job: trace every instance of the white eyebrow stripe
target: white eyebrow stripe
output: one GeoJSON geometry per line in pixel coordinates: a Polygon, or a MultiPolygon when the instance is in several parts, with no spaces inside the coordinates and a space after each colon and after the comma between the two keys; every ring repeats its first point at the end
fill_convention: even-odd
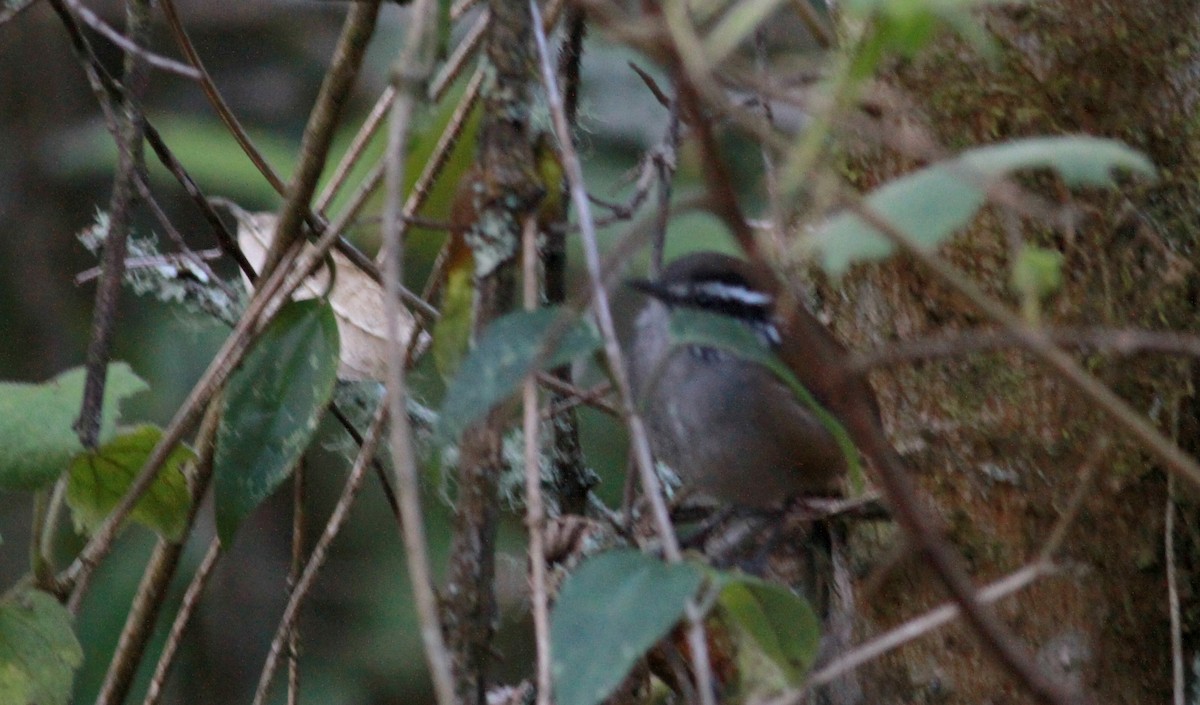
{"type": "Polygon", "coordinates": [[[774,302],[769,294],[742,286],[710,281],[701,283],[694,286],[696,292],[718,300],[733,301],[752,307],[768,307],[774,302]]]}

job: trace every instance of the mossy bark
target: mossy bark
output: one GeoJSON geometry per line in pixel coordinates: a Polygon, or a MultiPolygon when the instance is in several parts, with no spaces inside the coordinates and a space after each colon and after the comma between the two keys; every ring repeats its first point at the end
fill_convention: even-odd
{"type": "MultiPolygon", "coordinates": [[[[1171,662],[1163,529],[1168,484],[1163,470],[1089,403],[1030,355],[1014,350],[928,361],[878,372],[874,380],[892,434],[981,584],[1015,570],[1036,556],[1079,485],[1085,461],[1103,436],[1114,440],[1057,557],[1065,570],[998,605],[999,614],[1029,643],[1046,669],[1082,685],[1103,703],[1165,702],[1171,697],[1171,662]]],[[[916,58],[889,67],[884,80],[907,97],[912,113],[903,117],[923,122],[951,150],[1033,135],[1086,134],[1116,138],[1147,154],[1161,172],[1157,182],[1121,179],[1117,189],[1072,191],[1048,175],[1023,178],[1022,184],[1053,202],[1072,203],[1082,214],[1074,228],[1065,231],[1028,221],[1016,225],[1024,241],[1064,253],[1063,288],[1044,305],[1044,324],[1056,326],[1102,326],[1191,331],[1198,329],[1196,252],[1200,190],[1197,174],[1197,63],[1200,58],[1200,17],[1194,2],[1098,3],[1062,0],[988,11],[983,19],[1001,50],[988,60],[953,38],[941,41],[916,58]]],[[[842,293],[828,298],[838,333],[859,349],[988,323],[977,310],[911,261],[900,257],[883,265],[859,268],[841,282],[842,293]]],[[[970,632],[958,625],[926,636],[882,659],[861,680],[872,703],[942,703],[1023,702],[1027,696],[985,654],[970,632]]],[[[1189,361],[1158,354],[1127,358],[1081,353],[1080,362],[1191,452],[1197,451],[1194,370],[1189,361]]],[[[894,626],[945,599],[939,583],[924,567],[901,560],[859,596],[865,636],[894,626]]],[[[1008,286],[1012,232],[999,209],[990,209],[941,253],[994,294],[1018,306],[1008,286]]],[[[1182,491],[1176,547],[1183,604],[1184,658],[1189,674],[1200,625],[1192,588],[1196,550],[1195,492],[1182,491]]],[[[917,165],[882,148],[852,157],[849,169],[865,190],[917,165]]]]}

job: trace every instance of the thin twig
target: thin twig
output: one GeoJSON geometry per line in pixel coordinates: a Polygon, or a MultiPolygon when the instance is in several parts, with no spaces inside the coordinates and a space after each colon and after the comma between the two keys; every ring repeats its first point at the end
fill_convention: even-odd
{"type": "Polygon", "coordinates": [[[383,90],[336,167],[328,182],[323,189],[314,206],[314,211],[319,214],[323,214],[344,183],[353,168],[358,162],[370,141],[374,136],[383,120],[388,114],[396,93],[394,86],[388,85],[383,90]]]}
{"type": "MultiPolygon", "coordinates": [[[[804,696],[812,689],[832,682],[839,677],[897,648],[957,619],[963,613],[957,604],[947,603],[918,616],[840,656],[835,660],[809,676],[800,692],[788,694],[772,701],[767,705],[795,705],[803,701],[804,696]]],[[[979,601],[989,604],[1023,589],[1054,570],[1049,564],[1033,563],[979,590],[979,601]]]]}
{"type": "Polygon", "coordinates": [[[450,17],[452,20],[456,20],[477,4],[479,0],[456,0],[450,10],[450,17]]]}
{"type": "Polygon", "coordinates": [[[1038,555],[1036,562],[1048,565],[1053,562],[1055,555],[1064,542],[1067,533],[1082,509],[1083,503],[1091,489],[1101,464],[1111,447],[1111,443],[1107,436],[1100,436],[1089,446],[1093,449],[1077,471],[1079,478],[1077,484],[1065,507],[1038,555]]]}
{"type": "Polygon", "coordinates": [[[192,67],[167,57],[160,56],[140,46],[137,40],[125,37],[96,14],[77,0],[65,0],[68,7],[90,27],[111,41],[126,53],[135,55],[152,67],[193,80],[199,80],[201,76],[199,71],[192,67]]]}
{"type": "MultiPolygon", "coordinates": [[[[412,188],[400,214],[400,226],[398,238],[402,242],[409,229],[410,219],[422,208],[430,194],[432,186],[449,160],[450,155],[466,126],[467,120],[479,97],[483,79],[483,72],[477,69],[473,75],[432,152],[412,188]]],[[[379,262],[386,260],[388,243],[385,241],[375,259],[379,262]]],[[[428,285],[421,297],[427,300],[433,297],[428,285]]]]}
{"type": "MultiPolygon", "coordinates": [[[[139,102],[148,84],[149,74],[146,64],[140,54],[130,53],[125,56],[125,94],[117,119],[119,125],[117,139],[118,161],[109,208],[110,217],[102,256],[103,270],[96,289],[91,331],[86,360],[87,370],[80,413],[74,427],[84,448],[93,449],[98,443],[105,386],[124,271],[124,263],[136,189],[134,185],[138,172],[143,170],[143,149],[144,119],[139,102]]],[[[145,42],[149,35],[150,13],[149,0],[130,0],[126,6],[128,32],[135,42],[145,42]]]]}
{"type": "Polygon", "coordinates": [[[1159,432],[1151,423],[1101,381],[1084,370],[1041,329],[1030,326],[941,258],[917,244],[905,233],[892,225],[856,196],[852,206],[853,212],[934,273],[953,289],[964,295],[974,305],[1020,340],[1021,344],[1058,372],[1061,378],[1101,409],[1176,474],[1200,487],[1200,464],[1159,432]]]}
{"type": "Polygon", "coordinates": [[[791,4],[796,10],[798,14],[820,47],[826,49],[832,48],[836,43],[836,36],[833,31],[815,9],[810,0],[792,0],[791,4]]]}
{"type": "Polygon", "coordinates": [[[42,549],[47,522],[50,494],[48,490],[43,489],[34,493],[33,511],[29,544],[29,558],[36,586],[40,589],[54,592],[55,587],[54,568],[47,555],[42,549]]]}
{"type": "MultiPolygon", "coordinates": [[[[188,251],[178,253],[126,258],[125,263],[125,271],[166,266],[178,266],[185,262],[192,262],[217,259],[224,255],[220,249],[211,249],[200,251],[188,251]]],[[[102,268],[98,266],[90,268],[79,273],[74,278],[74,284],[81,285],[98,278],[102,272],[102,268]]],[[[213,281],[220,281],[214,276],[213,281]]]]}
{"type": "Polygon", "coordinates": [[[461,73],[467,62],[478,50],[490,19],[490,11],[485,7],[482,12],[430,82],[427,94],[428,100],[432,103],[437,103],[444,97],[445,93],[461,73]]]}
{"type": "Polygon", "coordinates": [[[100,691],[94,705],[120,705],[127,697],[135,676],[145,654],[145,649],[152,634],[182,552],[183,544],[159,539],[145,569],[100,691]]]}
{"type": "MultiPolygon", "coordinates": [[[[387,475],[386,470],[377,457],[372,464],[374,468],[386,501],[398,525],[401,526],[401,511],[395,491],[387,475]]],[[[361,448],[364,442],[364,437],[339,407],[336,403],[331,403],[329,409],[355,443],[361,448]]]]}
{"type": "Polygon", "coordinates": [[[262,268],[262,275],[270,274],[286,250],[301,237],[301,226],[310,212],[308,207],[316,187],[318,179],[324,168],[341,113],[358,74],[378,17],[381,0],[363,0],[353,3],[347,15],[330,66],[326,73],[301,140],[299,162],[287,188],[286,199],[280,210],[274,235],[262,268]]]}
{"type": "Polygon", "coordinates": [[[40,541],[38,545],[39,556],[35,565],[35,576],[48,590],[58,590],[59,586],[55,577],[51,575],[42,583],[42,577],[37,575],[36,567],[39,563],[52,571],[54,570],[54,551],[58,528],[60,524],[62,509],[65,503],[65,497],[67,482],[67,477],[60,477],[55,483],[50,495],[42,527],[38,530],[40,537],[40,541]]]}
{"type": "Polygon", "coordinates": [[[537,377],[539,384],[561,395],[543,414],[543,419],[549,419],[570,409],[585,404],[593,407],[611,416],[620,417],[622,412],[605,398],[612,390],[612,385],[608,382],[601,382],[589,389],[581,389],[552,374],[541,372],[537,377]]]}
{"type": "MultiPolygon", "coordinates": [[[[297,463],[292,477],[293,489],[292,541],[290,562],[287,581],[288,595],[294,594],[305,560],[305,531],[306,515],[305,506],[306,464],[303,456],[297,463]]],[[[287,701],[288,705],[298,705],[299,700],[300,678],[299,652],[300,646],[300,630],[297,622],[289,631],[287,642],[288,678],[287,701]]],[[[370,465],[374,465],[373,457],[370,465]]]]}
{"type": "MultiPolygon", "coordinates": [[[[993,656],[1041,702],[1058,704],[1091,702],[1082,692],[1050,677],[1037,665],[1029,651],[993,612],[984,608],[956,550],[938,533],[930,516],[919,504],[914,482],[883,433],[873,408],[864,408],[860,399],[833,400],[844,407],[842,411],[847,428],[856,444],[873,465],[890,500],[897,520],[913,539],[916,546],[963,610],[968,622],[993,656]]],[[[930,259],[929,254],[918,250],[906,236],[860,201],[856,201],[851,208],[873,227],[901,239],[905,250],[912,250],[915,257],[923,261],[930,259]]],[[[991,302],[969,282],[952,270],[945,273],[955,278],[951,286],[964,285],[987,302],[991,302]]],[[[939,274],[950,269],[939,261],[929,266],[942,265],[939,274]]],[[[1008,320],[1025,330],[1024,325],[1013,317],[1008,320]]],[[[1003,307],[996,303],[1000,314],[1008,314],[1003,307]]]]}
{"type": "Polygon", "coordinates": [[[433,0],[416,0],[404,47],[392,67],[392,81],[397,90],[388,131],[386,159],[386,199],[382,231],[384,261],[388,339],[387,403],[391,409],[389,448],[392,456],[395,488],[399,496],[405,553],[419,621],[424,653],[429,666],[438,705],[457,705],[450,660],[442,630],[437,598],[433,585],[408,415],[406,410],[405,355],[397,323],[397,289],[403,273],[400,207],[400,192],[403,187],[407,141],[417,100],[432,68],[432,41],[434,4],[433,0]]]}
{"type": "Polygon", "coordinates": [[[276,192],[283,194],[286,190],[286,185],[267,161],[264,155],[255,146],[249,136],[236,117],[211,78],[180,19],[173,0],[160,0],[160,5],[168,26],[180,50],[198,73],[201,88],[216,112],[218,117],[230,132],[243,151],[276,192]]]}
{"type": "Polygon", "coordinates": [[[213,283],[232,299],[236,298],[235,292],[223,278],[217,275],[208,264],[206,259],[217,259],[222,253],[220,247],[198,253],[189,246],[183,236],[174,225],[154,196],[144,175],[140,173],[136,183],[140,197],[159,223],[168,237],[180,250],[179,255],[181,259],[189,261],[213,283]]]}
{"type": "Polygon", "coordinates": [[[143,705],[157,705],[161,698],[165,681],[181,643],[183,634],[199,602],[204,589],[221,554],[219,539],[214,537],[210,542],[205,554],[185,592],[150,681],[143,705]]]}
{"type": "Polygon", "coordinates": [[[267,658],[262,669],[252,705],[263,705],[269,693],[270,686],[289,637],[295,626],[299,611],[327,557],[329,548],[348,518],[349,511],[361,488],[366,472],[375,456],[388,415],[386,404],[380,404],[338,501],[299,578],[290,594],[269,649],[267,658]]]}
{"type": "Polygon", "coordinates": [[[11,0],[2,7],[0,7],[0,27],[15,18],[34,4],[37,0],[11,0]]]}
{"type": "MultiPolygon", "coordinates": [[[[541,486],[540,455],[540,422],[536,374],[530,373],[523,384],[524,471],[526,496],[526,527],[529,534],[530,577],[536,654],[536,705],[551,705],[551,659],[544,540],[544,526],[545,518],[541,486]]],[[[522,248],[523,302],[525,310],[533,312],[539,305],[537,253],[537,221],[535,217],[528,217],[523,228],[522,248]]]]}
{"type": "MultiPolygon", "coordinates": [[[[605,354],[621,401],[645,495],[649,501],[665,557],[671,562],[681,562],[682,556],[654,468],[645,427],[634,405],[627,372],[620,349],[602,275],[596,235],[580,161],[574,146],[546,44],[545,32],[536,0],[529,1],[541,71],[556,134],[562,151],[563,161],[573,203],[579,218],[586,264],[592,290],[594,310],[604,343],[605,354]]],[[[689,602],[686,610],[689,622],[687,633],[694,663],[700,702],[704,705],[715,705],[712,675],[702,617],[694,603],[689,602]]]]}
{"type": "Polygon", "coordinates": [[[197,436],[198,458],[191,468],[188,479],[190,502],[180,540],[174,541],[160,538],[146,567],[96,701],[96,705],[119,705],[125,701],[145,655],[146,649],[181,558],[186,537],[191,533],[200,505],[212,478],[214,441],[219,423],[218,406],[211,405],[197,436]]]}
{"type": "MultiPolygon", "coordinates": [[[[918,361],[957,356],[1012,347],[1025,347],[1022,337],[1018,333],[1005,329],[974,328],[890,343],[875,350],[855,353],[849,363],[850,369],[859,372],[918,361]]],[[[1121,355],[1130,355],[1145,352],[1181,355],[1200,358],[1200,336],[1172,331],[1156,331],[1140,329],[1095,327],[1079,328],[1054,328],[1046,327],[1038,330],[1057,345],[1075,347],[1121,355]]]]}
{"type": "Polygon", "coordinates": [[[1170,623],[1170,637],[1172,664],[1172,688],[1174,705],[1185,705],[1185,675],[1183,657],[1182,632],[1179,595],[1177,581],[1174,541],[1175,507],[1175,476],[1169,475],[1167,479],[1167,495],[1164,524],[1164,547],[1170,623]]]}

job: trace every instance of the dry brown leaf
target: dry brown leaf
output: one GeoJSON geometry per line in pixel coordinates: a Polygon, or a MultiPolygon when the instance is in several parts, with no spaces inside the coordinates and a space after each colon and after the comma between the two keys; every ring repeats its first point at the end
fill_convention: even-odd
{"type": "MultiPolygon", "coordinates": [[[[382,287],[335,250],[332,255],[337,272],[334,288],[329,297],[336,317],[341,340],[339,378],[346,380],[383,379],[386,373],[387,357],[387,330],[382,287]]],[[[261,267],[274,231],[276,217],[274,213],[250,213],[242,211],[233,213],[238,220],[238,242],[247,259],[256,269],[261,267]]],[[[295,292],[293,299],[317,298],[327,289],[329,272],[322,268],[295,292]]],[[[406,347],[415,327],[414,317],[409,310],[400,306],[397,325],[399,339],[406,347]]],[[[419,355],[428,346],[428,335],[422,332],[414,354],[419,355]]]]}

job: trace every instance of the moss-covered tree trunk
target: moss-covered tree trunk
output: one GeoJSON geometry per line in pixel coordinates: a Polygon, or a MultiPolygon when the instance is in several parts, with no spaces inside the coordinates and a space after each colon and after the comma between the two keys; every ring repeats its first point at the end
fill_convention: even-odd
{"type": "MultiPolygon", "coordinates": [[[[1194,1],[1101,3],[1061,0],[988,11],[985,21],[1001,50],[988,60],[956,40],[943,40],[913,60],[889,66],[885,79],[909,104],[902,118],[922,121],[948,150],[1035,135],[1088,134],[1115,138],[1145,152],[1161,171],[1158,182],[1128,181],[1111,191],[1073,192],[1051,177],[1034,177],[1022,183],[1051,202],[1074,205],[1080,216],[1072,229],[1056,229],[989,210],[941,253],[994,294],[1017,304],[1007,284],[1015,241],[1053,248],[1064,254],[1063,286],[1044,306],[1044,323],[1054,326],[1096,326],[1195,331],[1198,327],[1196,249],[1198,200],[1196,133],[1200,14],[1194,1]]],[[[1097,471],[1056,559],[1063,571],[1000,603],[997,612],[1037,651],[1039,661],[1054,674],[1077,682],[1103,703],[1167,702],[1171,692],[1171,648],[1164,538],[1167,477],[1146,453],[1044,365],[1018,349],[951,356],[879,370],[874,378],[889,428],[923,487],[934,499],[947,535],[959,546],[980,583],[1003,576],[1035,558],[1094,463],[1097,471]],[[1093,453],[1106,437],[1114,442],[1106,454],[1093,453]]],[[[835,315],[838,332],[859,349],[985,325],[988,320],[911,259],[899,258],[881,266],[858,269],[845,280],[835,315]]],[[[1024,703],[1028,696],[986,655],[966,627],[954,626],[917,640],[879,661],[861,678],[870,702],[1024,703]]],[[[1199,449],[1193,366],[1183,358],[1144,353],[1132,358],[1084,350],[1080,362],[1193,454],[1199,449]]],[[[939,582],[913,560],[901,560],[858,592],[865,636],[886,629],[946,599],[939,582]]],[[[1193,591],[1197,528],[1194,493],[1182,481],[1176,530],[1177,582],[1183,602],[1184,665],[1190,674],[1198,619],[1193,591]]],[[[864,190],[917,165],[883,148],[851,158],[864,190]]]]}

